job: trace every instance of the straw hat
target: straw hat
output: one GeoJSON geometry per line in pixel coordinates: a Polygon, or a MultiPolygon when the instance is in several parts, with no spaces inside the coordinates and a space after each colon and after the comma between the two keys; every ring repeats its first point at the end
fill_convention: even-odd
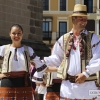
{"type": "Polygon", "coordinates": [[[70,17],[73,16],[88,16],[87,13],[87,9],[86,5],[78,4],[77,3],[74,7],[74,10],[72,15],[70,15],[70,17]]]}

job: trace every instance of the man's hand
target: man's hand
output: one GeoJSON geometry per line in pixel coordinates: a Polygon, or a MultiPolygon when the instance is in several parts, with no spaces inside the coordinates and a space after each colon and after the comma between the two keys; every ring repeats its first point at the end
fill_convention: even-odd
{"type": "Polygon", "coordinates": [[[76,79],[75,82],[79,84],[83,83],[86,79],[86,76],[82,73],[76,75],[76,79]]]}

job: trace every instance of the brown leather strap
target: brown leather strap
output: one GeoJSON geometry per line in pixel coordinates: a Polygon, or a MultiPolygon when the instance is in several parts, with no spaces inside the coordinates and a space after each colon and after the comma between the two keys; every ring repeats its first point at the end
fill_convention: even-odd
{"type": "Polygon", "coordinates": [[[68,74],[67,75],[66,81],[67,80],[68,80],[72,83],[75,83],[76,76],[72,76],[68,74]]]}
{"type": "Polygon", "coordinates": [[[53,79],[52,83],[61,83],[63,81],[60,79],[53,79]]]}
{"type": "MultiPolygon", "coordinates": [[[[68,80],[72,83],[77,83],[75,81],[77,77],[78,76],[72,76],[68,74],[67,75],[66,81],[67,80],[68,80]]],[[[88,81],[95,81],[96,83],[96,80],[85,80],[85,82],[88,81]]],[[[97,83],[96,84],[97,86],[97,83]]]]}
{"type": "Polygon", "coordinates": [[[19,71],[17,72],[12,72],[2,73],[4,74],[8,77],[11,78],[22,77],[26,76],[24,75],[29,73],[25,71],[19,71]]]}

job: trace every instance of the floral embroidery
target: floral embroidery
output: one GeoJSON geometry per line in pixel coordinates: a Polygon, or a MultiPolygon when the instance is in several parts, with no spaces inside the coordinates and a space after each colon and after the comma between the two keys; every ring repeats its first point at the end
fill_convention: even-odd
{"type": "Polygon", "coordinates": [[[70,57],[69,56],[71,49],[77,50],[79,44],[80,52],[80,56],[83,56],[84,52],[84,50],[83,46],[84,48],[83,44],[83,40],[84,36],[87,36],[82,34],[85,34],[83,33],[79,36],[77,40],[76,41],[76,37],[72,34],[74,33],[69,34],[71,35],[71,37],[68,43],[68,47],[66,53],[66,57],[70,57]]]}

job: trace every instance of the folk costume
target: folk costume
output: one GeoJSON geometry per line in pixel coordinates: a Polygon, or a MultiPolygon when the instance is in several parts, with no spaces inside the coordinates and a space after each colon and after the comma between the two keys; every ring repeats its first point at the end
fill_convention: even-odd
{"type": "MultiPolygon", "coordinates": [[[[89,99],[90,100],[95,100],[93,99],[97,97],[93,95],[89,95],[89,90],[97,90],[98,88],[95,81],[98,78],[100,82],[100,76],[99,78],[96,74],[99,70],[100,72],[100,41],[97,35],[95,34],[93,34],[84,29],[80,32],[80,35],[76,37],[73,33],[73,28],[71,31],[60,37],[56,43],[55,44],[53,48],[51,56],[47,57],[44,57],[44,60],[47,66],[58,66],[57,77],[61,78],[62,80],[60,91],[60,100],[77,100],[81,99],[85,100],[89,99]],[[79,73],[83,73],[87,78],[85,82],[80,84],[76,83],[75,82],[77,73],[78,75],[79,73]]],[[[78,4],[77,3],[74,7],[74,10],[72,15],[70,16],[88,16],[87,14],[86,5],[78,4]]],[[[34,74],[35,77],[40,77],[36,74],[34,74]]],[[[98,75],[100,75],[99,73],[98,75]]]]}
{"type": "Polygon", "coordinates": [[[15,99],[18,100],[34,100],[33,98],[33,94],[30,78],[30,71],[29,73],[30,62],[34,62],[35,63],[35,67],[37,71],[37,74],[41,75],[39,79],[40,79],[41,83],[43,80],[41,79],[42,75],[42,70],[43,72],[46,68],[46,65],[42,62],[40,61],[40,57],[38,57],[35,53],[32,48],[24,45],[22,47],[18,48],[13,47],[10,45],[4,45],[0,47],[0,60],[3,60],[2,69],[1,73],[3,73],[7,75],[7,77],[2,78],[1,82],[0,93],[0,99],[9,100],[15,99]]]}
{"type": "MultiPolygon", "coordinates": [[[[87,51],[88,48],[87,47],[86,49],[87,45],[84,49],[83,42],[88,41],[90,40],[85,40],[89,33],[87,30],[83,30],[80,34],[80,36],[76,38],[73,35],[73,30],[72,30],[68,33],[71,37],[68,42],[67,47],[68,47],[66,53],[65,52],[63,49],[64,45],[64,36],[61,36],[59,40],[55,43],[52,53],[52,55],[48,57],[44,57],[44,59],[47,65],[50,66],[59,66],[63,60],[64,59],[64,55],[66,54],[66,58],[68,58],[68,61],[65,66],[69,65],[68,66],[67,69],[64,73],[66,72],[66,79],[63,79],[61,84],[60,95],[61,99],[63,99],[64,100],[69,98],[70,99],[92,99],[96,97],[92,95],[89,95],[89,90],[97,90],[97,87],[95,83],[95,75],[91,76],[91,79],[90,79],[85,82],[81,84],[79,84],[75,83],[75,75],[79,73],[83,73],[85,72],[82,72],[86,70],[88,74],[89,73],[91,75],[95,73],[100,70],[100,46],[99,41],[100,41],[96,34],[92,34],[91,36],[92,36],[90,41],[91,46],[89,46],[89,49],[93,51],[91,51],[92,55],[91,60],[89,62],[85,62],[89,60],[88,59],[83,57],[88,56],[88,53],[85,54],[85,50],[87,51]],[[84,60],[84,65],[83,67],[82,60],[83,58],[84,60]],[[84,36],[84,39],[81,39],[83,38],[84,36]],[[81,36],[82,38],[80,38],[81,36]],[[85,66],[85,69],[84,68],[85,66]]],[[[89,75],[86,74],[88,78],[89,75]]],[[[58,73],[60,72],[58,69],[58,73]]],[[[62,70],[61,68],[60,70],[62,70]]]]}

